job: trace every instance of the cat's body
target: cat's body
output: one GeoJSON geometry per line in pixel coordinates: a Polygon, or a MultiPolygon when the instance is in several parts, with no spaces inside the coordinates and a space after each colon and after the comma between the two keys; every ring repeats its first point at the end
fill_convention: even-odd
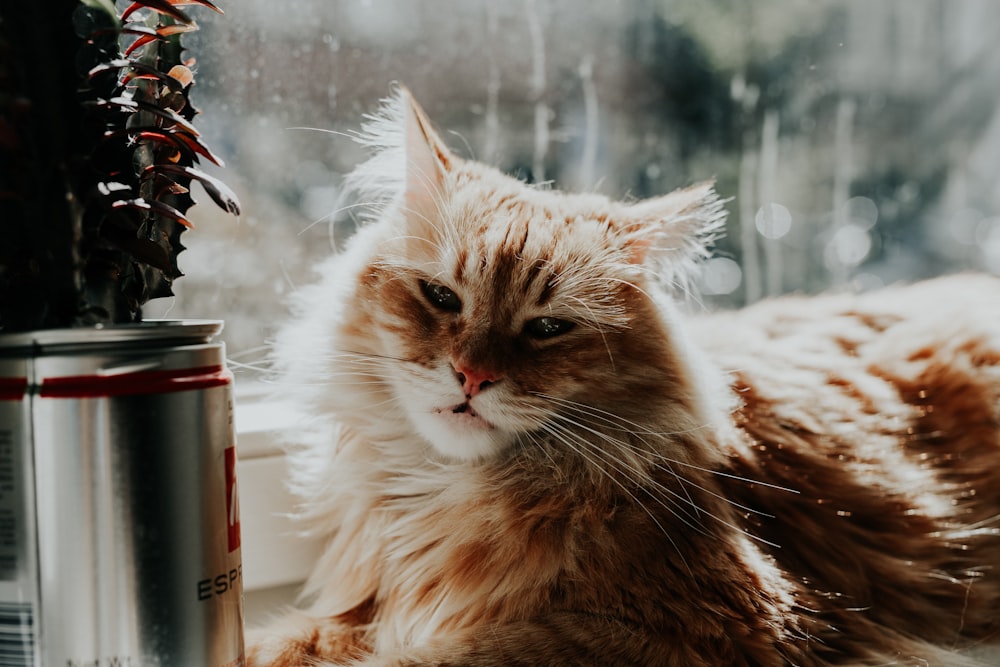
{"type": "Polygon", "coordinates": [[[964,276],[867,295],[775,300],[740,312],[681,319],[657,281],[682,275],[720,222],[720,206],[707,184],[629,206],[599,197],[534,190],[448,152],[403,90],[368,137],[383,150],[354,177],[360,191],[383,206],[301,300],[301,318],[282,338],[278,352],[286,384],[314,419],[299,436],[297,485],[307,520],[331,538],[310,582],[314,604],[257,633],[248,650],[249,665],[697,665],[960,665],[959,648],[996,639],[1000,620],[1000,279],[964,276]]]}

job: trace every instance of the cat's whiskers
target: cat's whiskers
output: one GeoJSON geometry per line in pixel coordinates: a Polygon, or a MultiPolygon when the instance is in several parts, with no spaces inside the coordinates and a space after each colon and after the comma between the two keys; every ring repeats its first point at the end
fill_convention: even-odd
{"type": "Polygon", "coordinates": [[[302,228],[296,235],[301,236],[317,225],[335,218],[341,213],[351,210],[359,208],[367,209],[377,204],[377,202],[369,201],[362,201],[336,207],[329,212],[314,220],[309,224],[302,228]]]}
{"type": "MultiPolygon", "coordinates": [[[[689,478],[678,474],[669,463],[683,463],[676,460],[667,458],[661,453],[650,449],[643,452],[651,457],[659,460],[650,460],[649,462],[652,466],[666,471],[679,481],[688,502],[699,510],[704,512],[693,500],[687,492],[687,486],[695,488],[738,509],[767,518],[775,518],[770,514],[744,505],[711,490],[695,482],[689,478]]],[[[617,446],[629,447],[634,446],[629,443],[617,440],[608,440],[617,446]]],[[[719,471],[700,469],[715,474],[719,471]]]]}
{"type": "Polygon", "coordinates": [[[256,363],[248,363],[236,361],[232,358],[227,358],[227,366],[233,369],[254,371],[259,372],[269,372],[273,370],[268,366],[256,363]]]}
{"type": "MultiPolygon", "coordinates": [[[[689,496],[685,497],[653,479],[650,475],[636,465],[631,465],[622,458],[617,458],[607,451],[582,436],[573,429],[559,426],[564,432],[576,438],[578,442],[596,454],[611,467],[627,476],[631,481],[644,490],[657,502],[690,528],[708,536],[701,526],[697,515],[693,515],[684,507],[665,497],[657,498],[648,487],[682,501],[699,513],[710,514],[695,503],[689,496]],[[695,525],[687,521],[684,516],[700,524],[695,525]],[[670,507],[665,503],[670,500],[670,507]],[[683,517],[676,512],[682,512],[683,517]]],[[[553,415],[550,423],[558,425],[556,420],[561,419],[571,425],[586,430],[594,435],[603,436],[599,432],[588,429],[573,421],[565,419],[560,415],[553,415]]],[[[605,438],[604,442],[618,447],[619,453],[636,454],[635,450],[627,452],[625,443],[612,438],[605,438]]]]}
{"type": "MultiPolygon", "coordinates": [[[[646,435],[663,438],[691,433],[692,429],[669,432],[656,432],[636,422],[632,422],[612,413],[589,406],[585,404],[544,394],[537,394],[541,397],[560,405],[562,409],[573,412],[582,423],[597,427],[610,427],[614,430],[626,433],[638,439],[646,448],[643,452],[644,456],[650,456],[655,455],[655,450],[643,436],[646,435]]],[[[679,481],[685,481],[668,465],[658,466],[669,471],[679,481]]],[[[615,446],[634,448],[634,445],[620,441],[614,441],[615,446]]],[[[610,437],[602,432],[594,431],[605,437],[610,437]]],[[[657,465],[652,460],[650,464],[657,465]]]]}
{"type": "MultiPolygon", "coordinates": [[[[709,490],[678,474],[668,463],[674,463],[687,466],[707,473],[713,473],[729,478],[736,478],[747,482],[751,480],[697,466],[668,457],[651,447],[639,449],[632,443],[613,437],[587,425],[583,422],[571,418],[564,414],[553,412],[552,419],[560,419],[578,427],[599,438],[604,442],[617,448],[622,453],[640,454],[650,465],[666,470],[677,480],[684,492],[682,495],[651,478],[647,475],[645,481],[656,489],[690,505],[693,509],[710,517],[714,520],[755,540],[776,548],[781,546],[753,534],[719,516],[707,511],[691,498],[684,485],[689,485],[699,489],[718,499],[722,500],[733,507],[765,516],[770,516],[744,506],[709,490]],[[647,456],[658,460],[650,460],[647,456]]],[[[767,486],[784,490],[792,490],[763,483],[767,486]]],[[[580,442],[591,444],[581,437],[580,442]]],[[[640,440],[644,445],[649,443],[644,440],[640,440]]]]}
{"type": "Polygon", "coordinates": [[[616,372],[616,367],[614,357],[604,329],[599,320],[593,312],[589,305],[583,300],[574,296],[570,296],[571,300],[580,304],[587,311],[591,318],[592,326],[598,331],[608,355],[611,373],[616,372]]]}
{"type": "MultiPolygon", "coordinates": [[[[387,242],[414,241],[418,241],[431,247],[438,254],[444,254],[447,246],[435,240],[412,234],[399,234],[388,239],[387,242]]],[[[400,264],[398,258],[387,258],[379,263],[380,266],[398,267],[403,265],[411,266],[407,263],[400,264]]]]}
{"type": "Polygon", "coordinates": [[[732,500],[722,495],[700,485],[685,477],[681,477],[676,474],[672,467],[666,464],[657,463],[653,463],[653,465],[667,470],[685,485],[689,485],[730,505],[735,508],[767,518],[775,519],[774,515],[755,509],[732,500]]]}
{"type": "Polygon", "coordinates": [[[558,274],[554,281],[558,288],[551,300],[555,303],[563,299],[579,302],[583,296],[587,302],[587,316],[584,320],[587,324],[615,327],[626,327],[627,321],[625,311],[616,293],[607,288],[608,278],[605,272],[597,272],[588,267],[571,267],[558,274]]]}
{"type": "MultiPolygon", "coordinates": [[[[554,422],[539,422],[538,429],[552,437],[576,453],[629,496],[650,518],[672,545],[680,558],[684,566],[693,577],[693,573],[682,552],[670,534],[651,510],[631,491],[619,480],[605,470],[601,464],[608,461],[599,458],[596,460],[587,454],[586,448],[579,448],[576,444],[589,445],[585,440],[577,438],[575,444],[573,438],[567,437],[574,434],[570,431],[558,428],[554,422]]],[[[590,452],[594,454],[594,449],[588,448],[590,452]]]]}
{"type": "Polygon", "coordinates": [[[392,369],[387,369],[378,363],[348,361],[337,362],[345,365],[338,370],[327,370],[326,375],[364,375],[388,379],[393,376],[392,369]]]}
{"type": "Polygon", "coordinates": [[[636,282],[613,276],[607,276],[602,279],[608,282],[616,283],[632,289],[646,297],[648,299],[652,301],[653,297],[643,288],[639,286],[636,282]]]}
{"type": "Polygon", "coordinates": [[[342,349],[336,354],[328,358],[352,358],[358,361],[389,361],[405,363],[412,363],[412,360],[402,357],[366,352],[360,352],[342,349]]]}
{"type": "Polygon", "coordinates": [[[552,470],[558,477],[561,480],[565,478],[565,474],[549,450],[542,438],[538,435],[537,431],[529,431],[525,432],[518,432],[515,437],[515,444],[517,447],[518,456],[523,456],[525,448],[524,440],[527,440],[529,445],[531,445],[531,451],[541,451],[552,465],[552,470]]]}
{"type": "Polygon", "coordinates": [[[308,131],[322,133],[347,138],[356,141],[358,133],[356,132],[344,132],[323,128],[303,126],[294,126],[285,128],[288,131],[308,131]]]}
{"type": "Polygon", "coordinates": [[[247,356],[248,355],[256,355],[264,352],[268,352],[272,349],[270,345],[265,344],[243,349],[241,350],[232,352],[227,355],[227,359],[234,359],[247,356]]]}
{"type": "Polygon", "coordinates": [[[383,384],[388,378],[388,376],[376,374],[356,372],[344,372],[326,375],[329,381],[318,386],[333,386],[337,387],[356,386],[377,386],[383,384]]]}
{"type": "MultiPolygon", "coordinates": [[[[567,409],[574,410],[581,414],[598,419],[610,426],[617,426],[620,430],[637,435],[641,433],[652,436],[665,437],[690,434],[709,427],[708,423],[685,429],[666,432],[660,432],[654,431],[639,423],[626,419],[615,414],[590,405],[542,393],[534,393],[539,397],[561,405],[567,409]]],[[[668,457],[661,452],[651,452],[664,461],[692,468],[707,473],[792,493],[799,493],[797,490],[772,484],[765,482],[699,466],[691,463],[668,457]]]]}
{"type": "MultiPolygon", "coordinates": [[[[584,404],[551,396],[545,396],[550,400],[577,414],[579,419],[594,426],[601,426],[601,421],[615,429],[639,439],[642,444],[647,446],[643,453],[650,455],[655,455],[655,449],[641,436],[648,435],[660,438],[670,437],[690,433],[697,428],[666,433],[657,433],[637,423],[626,420],[612,413],[588,406],[584,404]],[[625,428],[617,422],[621,422],[629,426],[625,428]],[[602,412],[604,416],[593,413],[602,412]]],[[[666,470],[680,482],[691,482],[682,478],[668,465],[657,465],[662,469],[666,470]]],[[[681,484],[682,489],[687,497],[690,504],[695,505],[685,486],[681,484]]],[[[617,446],[633,447],[634,446],[624,442],[615,442],[617,446]]],[[[698,429],[705,427],[701,425],[698,429]]],[[[656,465],[653,461],[649,463],[656,465]]]]}
{"type": "Polygon", "coordinates": [[[534,395],[557,404],[562,408],[573,410],[579,414],[596,419],[602,423],[621,431],[635,435],[642,434],[657,437],[667,437],[690,434],[711,427],[707,423],[688,428],[669,431],[654,431],[647,426],[627,419],[616,414],[590,405],[535,391],[534,395]]]}
{"type": "Polygon", "coordinates": [[[264,383],[277,387],[312,388],[332,388],[355,387],[378,387],[384,385],[384,380],[380,378],[376,380],[360,380],[356,382],[350,382],[333,379],[325,382],[297,382],[293,383],[269,380],[263,380],[264,383]]]}
{"type": "MultiPolygon", "coordinates": [[[[339,370],[328,370],[322,375],[323,381],[305,383],[300,380],[295,382],[295,387],[377,387],[385,385],[394,378],[393,369],[386,367],[386,362],[405,363],[405,359],[371,353],[365,353],[350,351],[340,351],[340,352],[324,355],[320,361],[340,366],[339,370]]],[[[264,380],[272,384],[282,384],[272,381],[264,380]]]]}
{"type": "Polygon", "coordinates": [[[689,513],[683,506],[668,498],[658,498],[646,487],[651,487],[657,491],[675,497],[699,512],[706,513],[704,509],[699,507],[687,493],[686,487],[681,486],[687,498],[653,479],[640,467],[641,463],[630,464],[624,457],[616,457],[578,433],[576,429],[581,429],[602,439],[605,443],[615,446],[619,454],[638,455],[646,464],[652,464],[641,450],[636,449],[623,442],[585,426],[565,416],[549,412],[548,423],[558,428],[569,437],[575,438],[577,442],[595,454],[610,467],[628,477],[633,483],[642,488],[655,500],[693,530],[707,534],[698,527],[689,522],[664,503],[669,500],[671,505],[693,521],[698,522],[698,517],[689,513]],[[566,422],[571,428],[558,424],[560,420],[566,422]]]}
{"type": "MultiPolygon", "coordinates": [[[[313,387],[336,386],[358,386],[366,384],[372,385],[381,383],[391,379],[391,374],[387,373],[382,374],[363,371],[344,371],[328,373],[323,377],[329,378],[346,377],[370,377],[376,380],[348,383],[339,381],[319,382],[305,382],[298,380],[292,382],[275,378],[267,375],[253,381],[263,384],[277,386],[313,387]]],[[[249,370],[262,373],[272,373],[274,369],[268,366],[249,364],[227,360],[227,366],[237,370],[249,370]]]]}
{"type": "Polygon", "coordinates": [[[774,484],[721,471],[709,469],[686,462],[674,459],[658,454],[660,458],[666,461],[729,479],[743,482],[794,494],[798,494],[801,492],[795,489],[774,484]]]}
{"type": "Polygon", "coordinates": [[[401,409],[396,413],[393,414],[405,415],[405,412],[402,408],[400,399],[394,395],[390,395],[389,397],[381,401],[370,403],[366,403],[365,406],[368,409],[378,408],[386,406],[392,406],[401,409]]]}
{"type": "Polygon", "coordinates": [[[412,221],[414,219],[434,232],[433,240],[430,234],[423,233],[420,240],[431,241],[438,239],[446,240],[454,246],[459,239],[455,235],[455,230],[449,225],[445,225],[442,221],[450,219],[447,204],[448,198],[443,195],[441,185],[436,178],[428,178],[424,171],[420,169],[410,169],[411,175],[417,176],[420,182],[420,187],[425,194],[431,194],[424,201],[425,205],[429,199],[434,208],[434,217],[420,210],[400,204],[399,210],[412,221]]]}
{"type": "Polygon", "coordinates": [[[332,371],[341,374],[348,374],[352,373],[378,375],[387,378],[392,377],[394,368],[387,367],[387,362],[400,363],[390,359],[380,358],[370,358],[347,355],[336,355],[325,358],[328,363],[339,370],[332,371]]]}

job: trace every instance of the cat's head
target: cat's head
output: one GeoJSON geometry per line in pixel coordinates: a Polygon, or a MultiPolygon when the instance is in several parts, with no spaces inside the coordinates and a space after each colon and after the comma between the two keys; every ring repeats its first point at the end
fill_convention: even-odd
{"type": "Polygon", "coordinates": [[[470,460],[490,457],[516,443],[565,440],[572,447],[569,431],[617,428],[642,422],[645,412],[675,407],[679,415],[691,413],[695,392],[672,334],[659,284],[680,280],[695,261],[706,254],[706,245],[722,223],[722,208],[709,183],[638,203],[620,203],[594,194],[567,194],[531,187],[486,166],[452,154],[406,90],[400,89],[362,136],[379,150],[350,179],[363,200],[383,203],[348,253],[365,253],[354,291],[345,305],[336,344],[367,382],[379,384],[386,420],[395,410],[415,433],[448,459],[470,460]]]}

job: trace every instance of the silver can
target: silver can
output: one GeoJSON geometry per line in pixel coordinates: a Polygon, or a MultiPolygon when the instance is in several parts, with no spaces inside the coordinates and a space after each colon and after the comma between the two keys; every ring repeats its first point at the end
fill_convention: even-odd
{"type": "Polygon", "coordinates": [[[217,322],[155,322],[95,329],[66,329],[0,336],[0,667],[234,667],[243,664],[243,601],[232,384],[222,344],[210,342],[222,327],[217,322]]]}

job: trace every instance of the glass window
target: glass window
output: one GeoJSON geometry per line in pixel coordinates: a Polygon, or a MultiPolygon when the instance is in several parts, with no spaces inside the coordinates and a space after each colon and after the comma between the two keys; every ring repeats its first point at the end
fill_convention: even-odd
{"type": "Polygon", "coordinates": [[[176,299],[151,303],[146,316],[225,318],[230,354],[236,361],[256,361],[266,340],[285,317],[289,292],[312,279],[310,266],[351,232],[351,210],[334,211],[342,178],[365,154],[348,136],[399,80],[409,86],[457,153],[489,162],[528,181],[552,181],[559,188],[598,191],[614,197],[643,197],[713,177],[730,213],[728,231],[701,279],[707,303],[732,307],[782,292],[848,288],[862,289],[964,269],[1000,272],[1000,191],[996,186],[1000,146],[1000,58],[994,26],[1000,25],[1000,3],[984,0],[770,0],[752,3],[733,0],[511,0],[237,0],[221,2],[226,16],[195,9],[202,29],[184,42],[198,62],[194,100],[204,113],[196,120],[210,146],[229,163],[222,177],[240,193],[245,213],[237,223],[206,202],[191,211],[198,228],[186,235],[176,299]]]}

